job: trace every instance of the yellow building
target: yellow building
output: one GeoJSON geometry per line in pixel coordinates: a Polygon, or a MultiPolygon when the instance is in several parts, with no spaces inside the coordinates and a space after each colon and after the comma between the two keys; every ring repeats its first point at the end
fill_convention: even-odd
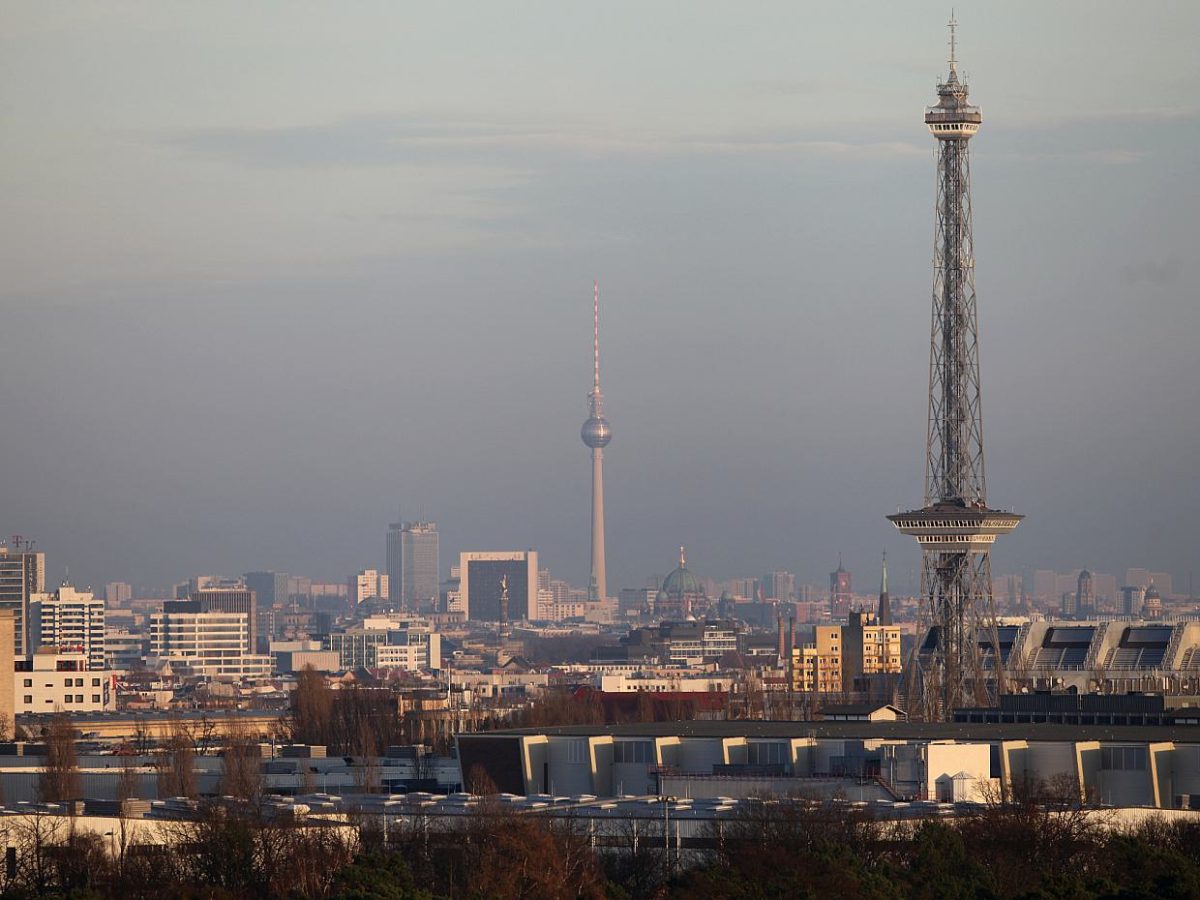
{"type": "Polygon", "coordinates": [[[864,676],[897,675],[901,673],[900,627],[890,625],[878,625],[872,612],[850,612],[848,624],[842,627],[842,636],[844,663],[842,669],[843,690],[847,692],[867,690],[868,686],[862,683],[864,676]]]}
{"type": "Polygon", "coordinates": [[[814,642],[793,649],[792,670],[792,687],[795,692],[835,693],[842,691],[842,628],[838,626],[815,626],[814,642]]]}
{"type": "Polygon", "coordinates": [[[877,626],[873,613],[851,611],[848,625],[815,625],[813,642],[795,648],[792,653],[792,690],[800,692],[833,693],[865,692],[871,689],[868,679],[873,676],[899,675],[902,669],[899,626],[877,626]]]}

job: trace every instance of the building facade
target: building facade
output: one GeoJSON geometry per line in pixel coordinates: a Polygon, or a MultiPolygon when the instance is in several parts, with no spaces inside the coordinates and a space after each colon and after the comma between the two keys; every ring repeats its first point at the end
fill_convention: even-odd
{"type": "Polygon", "coordinates": [[[0,609],[12,610],[14,620],[14,651],[17,656],[25,656],[29,651],[29,601],[32,594],[45,592],[45,554],[7,546],[0,546],[0,609]]]}
{"type": "Polygon", "coordinates": [[[271,670],[270,656],[248,653],[251,614],[244,612],[201,611],[198,604],[189,601],[165,602],[163,612],[152,615],[150,625],[150,654],[161,661],[166,661],[190,674],[214,677],[242,678],[268,676],[271,670]]]}
{"type": "Polygon", "coordinates": [[[13,687],[16,713],[97,712],[116,709],[116,695],[113,673],[107,670],[89,669],[89,659],[84,653],[61,653],[50,647],[42,647],[21,664],[13,674],[13,687]]]}
{"type": "Polygon", "coordinates": [[[517,551],[464,552],[460,554],[459,569],[459,589],[463,610],[468,620],[500,622],[504,617],[510,622],[532,619],[536,614],[538,571],[538,555],[536,551],[517,551]],[[505,584],[507,586],[508,610],[501,610],[505,584]]]}
{"type": "Polygon", "coordinates": [[[91,592],[77,591],[73,586],[64,584],[54,593],[31,594],[30,604],[31,646],[35,651],[44,647],[51,647],[63,652],[84,654],[89,669],[100,670],[106,668],[105,657],[105,600],[94,597],[91,592]]]}
{"type": "Polygon", "coordinates": [[[436,522],[394,522],[388,527],[386,571],[389,579],[389,600],[405,608],[434,608],[440,593],[440,572],[439,539],[436,522]]]}

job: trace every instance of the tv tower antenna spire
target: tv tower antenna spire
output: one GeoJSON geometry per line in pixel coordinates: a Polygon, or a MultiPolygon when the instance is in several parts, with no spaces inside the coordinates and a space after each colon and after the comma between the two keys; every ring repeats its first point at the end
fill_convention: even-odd
{"type": "Polygon", "coordinates": [[[593,388],[588,397],[589,415],[581,430],[581,439],[592,451],[592,511],[591,534],[591,572],[589,586],[589,601],[600,601],[607,598],[604,522],[603,485],[603,448],[611,441],[612,431],[603,414],[603,400],[600,387],[599,366],[599,300],[598,279],[594,283],[593,310],[593,388]]]}
{"type": "Polygon", "coordinates": [[[983,446],[968,142],[978,132],[982,119],[980,109],[968,102],[968,87],[956,77],[956,20],[950,19],[950,69],[946,80],[937,86],[938,103],[926,109],[925,121],[938,146],[938,167],[924,508],[888,516],[898,530],[916,538],[922,549],[921,604],[922,637],[905,672],[910,712],[929,720],[947,719],[964,702],[989,706],[991,695],[1004,692],[1004,661],[1000,658],[992,592],[989,548],[996,538],[1015,529],[1023,517],[987,506],[983,446]]]}

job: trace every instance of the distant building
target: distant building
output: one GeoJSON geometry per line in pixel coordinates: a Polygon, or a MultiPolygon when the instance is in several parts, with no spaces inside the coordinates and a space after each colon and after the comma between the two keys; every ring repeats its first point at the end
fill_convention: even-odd
{"type": "Polygon", "coordinates": [[[843,691],[843,652],[841,627],[834,625],[816,625],[814,629],[814,641],[792,648],[791,671],[792,690],[800,692],[819,693],[839,693],[843,691]]]}
{"type": "Polygon", "coordinates": [[[104,642],[104,669],[123,671],[139,669],[144,665],[147,648],[147,641],[144,634],[134,633],[126,629],[109,628],[106,632],[104,642]]]}
{"type": "Polygon", "coordinates": [[[132,586],[124,582],[111,582],[105,585],[104,601],[111,606],[118,606],[127,604],[132,598],[132,586]]]}
{"type": "Polygon", "coordinates": [[[203,611],[200,601],[166,601],[163,612],[151,615],[150,632],[150,651],[152,656],[178,667],[191,674],[230,678],[269,676],[271,669],[270,656],[248,653],[251,643],[250,612],[203,611]]]}
{"type": "Polygon", "coordinates": [[[77,591],[73,586],[63,584],[55,593],[38,593],[30,596],[31,647],[36,651],[48,647],[62,653],[82,654],[90,670],[102,670],[106,668],[105,657],[105,600],[94,597],[92,593],[77,591]]]}
{"type": "Polygon", "coordinates": [[[13,612],[14,650],[16,657],[24,657],[29,651],[29,604],[30,594],[45,592],[45,554],[0,545],[0,610],[7,609],[13,612]]]}
{"type": "Polygon", "coordinates": [[[435,522],[404,522],[392,524],[389,528],[387,550],[387,573],[390,580],[389,599],[407,609],[419,607],[433,609],[440,595],[440,565],[439,536],[435,522]]]}
{"type": "Polygon", "coordinates": [[[677,666],[686,666],[716,663],[728,654],[744,651],[746,637],[742,627],[731,621],[717,620],[665,622],[658,625],[635,629],[621,639],[618,645],[598,648],[593,654],[592,661],[604,663],[631,663],[677,666]]]}
{"type": "Polygon", "coordinates": [[[371,599],[388,598],[389,581],[388,576],[373,569],[365,569],[349,579],[348,586],[348,600],[352,607],[371,599]]]}
{"type": "Polygon", "coordinates": [[[875,676],[899,676],[902,670],[900,630],[899,626],[880,624],[872,613],[864,612],[850,612],[847,625],[842,627],[842,685],[846,692],[870,692],[875,676]]]}
{"type": "Polygon", "coordinates": [[[1145,589],[1136,585],[1121,586],[1121,601],[1120,614],[1128,616],[1140,615],[1144,604],[1145,589]]]}
{"type": "Polygon", "coordinates": [[[656,597],[653,612],[654,617],[661,620],[684,619],[695,616],[704,616],[708,611],[710,602],[703,582],[686,566],[686,555],[684,546],[679,546],[679,566],[666,576],[656,597]]]}
{"type": "Polygon", "coordinates": [[[1143,613],[1147,619],[1160,619],[1163,614],[1163,604],[1162,597],[1154,582],[1151,582],[1144,594],[1143,613]]]}
{"type": "Polygon", "coordinates": [[[795,599],[796,591],[795,574],[785,571],[773,571],[762,576],[760,581],[762,596],[753,596],[758,600],[773,600],[787,601],[795,599]]]}
{"type": "Polygon", "coordinates": [[[1095,615],[1096,609],[1096,597],[1094,589],[1092,574],[1086,568],[1079,573],[1077,580],[1075,608],[1080,615],[1087,616],[1095,615]]]}
{"type": "Polygon", "coordinates": [[[852,590],[852,577],[850,572],[844,569],[840,556],[838,568],[830,574],[830,616],[834,621],[843,619],[849,612],[853,597],[852,590]]]}
{"type": "Polygon", "coordinates": [[[285,573],[270,571],[257,571],[244,574],[245,587],[254,592],[257,608],[267,608],[286,604],[290,597],[290,577],[285,573]]]}
{"type": "Polygon", "coordinates": [[[459,591],[463,612],[468,620],[500,622],[502,618],[502,580],[506,578],[508,597],[507,621],[511,622],[532,619],[536,612],[537,587],[538,579],[538,556],[536,551],[480,552],[464,552],[460,554],[459,571],[459,591]]]}
{"type": "Polygon", "coordinates": [[[247,641],[243,648],[245,653],[252,654],[256,653],[258,648],[257,635],[257,606],[254,592],[243,584],[223,582],[219,584],[211,583],[200,586],[191,593],[190,602],[197,604],[196,611],[207,613],[212,612],[241,613],[246,615],[248,624],[247,641]]]}

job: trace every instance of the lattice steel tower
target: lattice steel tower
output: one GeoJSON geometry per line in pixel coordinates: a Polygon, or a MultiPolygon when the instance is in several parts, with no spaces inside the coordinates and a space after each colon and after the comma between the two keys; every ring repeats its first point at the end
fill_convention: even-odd
{"type": "Polygon", "coordinates": [[[968,87],[957,74],[955,20],[950,19],[949,77],[937,86],[938,103],[926,109],[925,121],[937,144],[938,163],[926,469],[924,508],[887,517],[902,533],[915,536],[923,551],[921,614],[924,636],[905,669],[907,701],[911,712],[928,720],[947,719],[953,709],[966,703],[986,704],[993,692],[1003,692],[1003,668],[996,634],[989,551],[996,537],[1014,530],[1023,517],[987,506],[981,409],[968,144],[982,122],[980,109],[968,103],[968,87]]]}

